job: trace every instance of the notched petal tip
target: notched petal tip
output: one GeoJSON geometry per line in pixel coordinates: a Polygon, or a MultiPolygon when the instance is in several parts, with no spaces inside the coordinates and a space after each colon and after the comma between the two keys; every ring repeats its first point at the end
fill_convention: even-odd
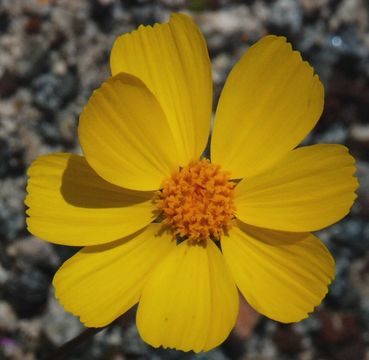
{"type": "Polygon", "coordinates": [[[307,317],[322,301],[328,292],[328,288],[335,276],[335,266],[333,258],[326,246],[316,237],[308,233],[302,234],[275,231],[253,227],[238,222],[239,227],[232,230],[229,236],[222,239],[222,245],[223,253],[235,279],[237,286],[253,308],[262,314],[274,320],[285,323],[297,322],[307,317]],[[292,242],[295,236],[296,241],[292,242]],[[243,260],[247,258],[247,263],[243,260]]]}
{"type": "Polygon", "coordinates": [[[152,26],[141,26],[136,30],[128,34],[121,35],[114,43],[110,58],[110,66],[113,75],[122,72],[133,74],[143,81],[156,97],[166,116],[177,149],[179,165],[183,166],[188,164],[192,159],[200,157],[206,145],[209,133],[211,116],[212,90],[211,65],[204,38],[197,26],[189,16],[182,14],[173,14],[167,23],[157,23],[152,26]]]}
{"type": "Polygon", "coordinates": [[[348,214],[356,197],[358,182],[354,174],[356,170],[354,159],[349,153],[347,148],[341,145],[329,144],[317,144],[319,145],[303,146],[292,151],[280,161],[278,165],[264,173],[247,180],[243,180],[237,185],[235,202],[237,210],[237,217],[245,223],[266,228],[295,232],[314,231],[319,230],[338,221],[348,214]]]}

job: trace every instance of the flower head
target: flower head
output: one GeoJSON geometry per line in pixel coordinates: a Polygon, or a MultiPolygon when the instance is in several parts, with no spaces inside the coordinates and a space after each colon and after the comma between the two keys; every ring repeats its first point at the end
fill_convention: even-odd
{"type": "Polygon", "coordinates": [[[334,260],[322,242],[310,232],[330,225],[347,214],[355,198],[356,181],[354,161],[343,145],[315,145],[296,148],[317,122],[323,109],[324,90],[318,76],[283,37],[267,36],[250,48],[229,74],[217,107],[211,141],[210,160],[202,157],[210,132],[212,105],[211,65],[203,36],[190,17],[174,13],[168,23],[143,27],[117,38],[111,53],[112,76],[93,94],[80,116],[79,137],[84,156],[62,153],[40,156],[29,169],[27,224],[30,232],[50,242],[84,247],[58,270],[53,281],[57,297],[67,310],[78,316],[86,326],[99,327],[109,324],[138,302],[137,325],[142,338],[151,345],[198,351],[210,350],[225,340],[235,323],[238,310],[238,290],[257,311],[277,321],[294,322],[305,318],[321,302],[334,275],[334,260]]]}

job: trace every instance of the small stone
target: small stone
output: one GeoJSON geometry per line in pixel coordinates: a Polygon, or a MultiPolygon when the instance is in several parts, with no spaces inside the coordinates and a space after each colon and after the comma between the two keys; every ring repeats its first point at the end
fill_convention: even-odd
{"type": "Polygon", "coordinates": [[[14,177],[1,179],[0,184],[0,236],[8,240],[14,239],[24,228],[25,220],[24,206],[25,188],[25,181],[24,177],[14,177]]]}
{"type": "Polygon", "coordinates": [[[16,74],[8,70],[5,70],[3,74],[0,77],[0,97],[4,98],[9,97],[14,94],[17,89],[18,85],[18,78],[16,74]]]}
{"type": "Polygon", "coordinates": [[[349,132],[349,139],[361,145],[368,146],[369,144],[369,124],[355,124],[350,127],[349,132]]]}
{"type": "Polygon", "coordinates": [[[121,346],[125,349],[125,353],[128,354],[135,356],[144,355],[146,354],[148,349],[148,345],[140,338],[136,325],[132,324],[131,326],[127,328],[123,334],[123,336],[121,346]]]}
{"type": "Polygon", "coordinates": [[[68,70],[67,63],[66,65],[65,61],[59,60],[54,63],[52,67],[52,71],[55,75],[62,76],[66,74],[68,70]]]}
{"type": "Polygon", "coordinates": [[[0,337],[0,358],[3,359],[25,360],[35,360],[33,359],[26,359],[24,358],[24,354],[21,348],[21,345],[14,339],[10,337],[0,337]]]}
{"type": "Polygon", "coordinates": [[[360,333],[359,323],[358,319],[356,315],[351,313],[338,312],[334,312],[326,310],[322,310],[317,313],[317,315],[320,320],[321,324],[321,328],[319,336],[321,341],[328,344],[337,344],[347,342],[352,340],[356,338],[360,333]]]}
{"type": "Polygon", "coordinates": [[[331,126],[324,132],[317,134],[315,134],[315,142],[318,143],[341,143],[341,144],[346,142],[347,135],[347,131],[345,127],[342,123],[337,123],[331,126]]]}
{"type": "Polygon", "coordinates": [[[26,271],[21,272],[12,276],[4,286],[4,297],[9,301],[11,301],[15,310],[20,317],[28,318],[36,315],[42,312],[45,308],[47,302],[48,292],[50,284],[50,278],[36,268],[31,268],[26,271]]]}
{"type": "MultiPolygon", "coordinates": [[[[0,139],[0,151],[4,151],[0,155],[0,162],[1,160],[0,169],[0,178],[18,177],[23,174],[25,170],[24,157],[24,150],[19,143],[15,143],[9,144],[5,139],[0,139]]],[[[7,120],[1,123],[4,124],[4,131],[6,126],[7,120]]]]}
{"type": "Polygon", "coordinates": [[[48,303],[48,311],[42,319],[42,327],[44,332],[46,336],[54,345],[59,346],[79,335],[84,328],[78,318],[67,312],[64,309],[55,298],[51,290],[50,297],[48,303]]]}
{"type": "Polygon", "coordinates": [[[277,30],[279,32],[292,33],[296,33],[301,29],[302,21],[302,17],[303,13],[301,8],[297,1],[293,0],[276,0],[272,6],[271,11],[271,16],[269,20],[271,26],[273,30],[277,30]]]}
{"type": "Polygon", "coordinates": [[[31,15],[27,21],[25,25],[25,32],[31,35],[36,34],[40,32],[42,23],[42,19],[40,16],[36,15],[31,15]]]}
{"type": "Polygon", "coordinates": [[[9,278],[9,273],[1,264],[0,262],[0,287],[1,287],[6,283],[9,278]]]}
{"type": "Polygon", "coordinates": [[[31,342],[36,342],[40,341],[41,336],[43,329],[43,324],[40,318],[36,318],[32,319],[23,319],[19,320],[19,329],[21,336],[31,342]]]}
{"type": "Polygon", "coordinates": [[[57,120],[59,129],[60,140],[69,146],[73,146],[77,141],[77,132],[78,120],[78,116],[72,113],[64,114],[66,113],[61,113],[61,114],[57,116],[57,120]]]}
{"type": "Polygon", "coordinates": [[[101,30],[107,32],[111,30],[113,26],[113,22],[112,20],[113,14],[114,2],[110,0],[91,0],[90,2],[91,8],[90,6],[91,12],[91,18],[97,23],[101,30]]]}
{"type": "Polygon", "coordinates": [[[332,237],[333,242],[341,247],[341,251],[346,248],[349,258],[361,256],[363,252],[364,253],[369,250],[369,236],[367,228],[369,226],[366,219],[360,216],[356,216],[347,218],[332,226],[330,230],[332,237]]]}
{"type": "Polygon", "coordinates": [[[326,7],[330,0],[299,0],[299,1],[303,8],[307,13],[312,12],[314,12],[326,7]]]}
{"type": "Polygon", "coordinates": [[[9,13],[7,11],[3,10],[0,9],[0,33],[4,33],[7,31],[10,24],[11,20],[9,13]]]}
{"type": "Polygon", "coordinates": [[[43,74],[35,79],[32,83],[32,88],[34,91],[34,98],[35,104],[44,110],[53,112],[58,110],[68,102],[76,93],[78,86],[78,82],[77,78],[73,73],[69,71],[64,76],[60,76],[49,73],[43,74]]]}
{"type": "Polygon", "coordinates": [[[48,57],[46,43],[44,45],[37,40],[27,42],[27,47],[21,57],[17,64],[17,74],[21,80],[28,83],[33,79],[41,74],[48,66],[48,57]]]}
{"type": "Polygon", "coordinates": [[[41,240],[35,237],[31,236],[24,239],[19,240],[9,245],[6,251],[10,257],[14,258],[19,268],[25,269],[33,265],[48,266],[54,269],[60,264],[59,259],[50,243],[41,240]]]}
{"type": "Polygon", "coordinates": [[[6,302],[2,301],[0,301],[0,331],[7,332],[11,333],[17,329],[18,325],[17,321],[17,317],[14,311],[10,305],[6,302]]]}
{"type": "Polygon", "coordinates": [[[279,349],[283,352],[289,354],[295,354],[302,350],[302,335],[296,332],[292,326],[286,325],[280,325],[274,334],[273,339],[279,349]]]}
{"type": "Polygon", "coordinates": [[[53,117],[48,117],[47,115],[38,123],[37,130],[38,134],[42,137],[43,141],[44,142],[51,145],[55,145],[60,143],[60,135],[59,128],[57,123],[53,117]]]}
{"type": "Polygon", "coordinates": [[[360,336],[359,338],[339,348],[336,355],[335,360],[347,360],[349,359],[354,360],[367,360],[368,358],[365,353],[366,351],[366,346],[363,340],[362,340],[360,336]]]}

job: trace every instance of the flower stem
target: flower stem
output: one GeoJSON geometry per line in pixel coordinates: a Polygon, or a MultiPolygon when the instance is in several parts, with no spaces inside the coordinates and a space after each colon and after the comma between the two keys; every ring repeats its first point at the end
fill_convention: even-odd
{"type": "Polygon", "coordinates": [[[109,324],[108,326],[100,328],[88,328],[74,338],[70,340],[61,346],[53,353],[46,357],[44,360],[60,360],[65,359],[78,347],[98,333],[106,328],[112,324],[109,324]]]}

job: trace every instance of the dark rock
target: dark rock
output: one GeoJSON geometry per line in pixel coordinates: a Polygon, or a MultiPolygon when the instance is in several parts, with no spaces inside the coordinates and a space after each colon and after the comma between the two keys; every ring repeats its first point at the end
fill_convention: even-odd
{"type": "Polygon", "coordinates": [[[301,334],[297,333],[291,326],[285,325],[280,325],[275,332],[273,336],[273,340],[276,344],[279,349],[284,353],[289,354],[295,354],[302,350],[302,338],[301,334]]]}
{"type": "Polygon", "coordinates": [[[149,346],[143,342],[138,333],[136,326],[133,324],[128,328],[127,328],[123,335],[122,341],[122,345],[125,350],[125,353],[130,356],[142,356],[146,354],[147,354],[149,346]]]}
{"type": "Polygon", "coordinates": [[[360,256],[367,251],[369,251],[369,225],[366,219],[362,217],[355,217],[347,218],[332,226],[330,229],[332,236],[332,240],[335,245],[340,247],[341,250],[346,249],[348,254],[349,258],[360,256]]]}
{"type": "Polygon", "coordinates": [[[18,316],[26,318],[34,316],[42,312],[45,308],[47,301],[50,282],[50,277],[36,268],[31,268],[26,271],[13,275],[5,285],[4,288],[4,296],[7,301],[11,302],[18,316]]]}
{"type": "Polygon", "coordinates": [[[66,313],[64,309],[54,296],[53,294],[48,302],[48,312],[44,315],[42,327],[45,334],[48,339],[55,345],[60,346],[71,339],[75,337],[83,331],[83,326],[78,317],[75,316],[69,313],[66,313]]]}
{"type": "Polygon", "coordinates": [[[353,341],[353,342],[346,344],[338,349],[337,348],[337,352],[333,355],[332,359],[335,360],[347,360],[349,359],[354,360],[352,359],[359,360],[366,360],[367,358],[366,353],[365,344],[363,340],[359,338],[359,339],[353,341]]]}
{"type": "Polygon", "coordinates": [[[36,78],[32,83],[32,88],[34,92],[34,101],[37,106],[44,110],[52,112],[59,110],[75,95],[78,88],[78,78],[72,70],[63,75],[55,75],[51,73],[45,73],[36,78]]]}
{"type": "Polygon", "coordinates": [[[58,257],[55,252],[53,246],[47,242],[31,236],[11,243],[6,250],[8,256],[13,259],[19,269],[27,270],[33,266],[37,266],[42,268],[54,270],[55,271],[60,262],[58,257]]]}
{"type": "Polygon", "coordinates": [[[17,74],[24,85],[29,86],[29,82],[43,72],[46,71],[49,65],[49,56],[47,47],[47,43],[41,43],[37,40],[30,41],[27,43],[27,47],[25,51],[23,56],[17,64],[17,74]]]}
{"type": "Polygon", "coordinates": [[[60,143],[60,136],[59,129],[54,117],[50,114],[51,115],[46,115],[37,125],[37,131],[41,136],[44,141],[45,142],[51,145],[56,145],[60,143]]]}
{"type": "Polygon", "coordinates": [[[328,344],[333,344],[346,343],[358,338],[361,332],[359,323],[358,318],[355,314],[351,313],[337,312],[333,312],[326,310],[322,310],[317,313],[317,315],[320,320],[321,324],[321,328],[319,334],[320,342],[328,344]]]}
{"type": "Polygon", "coordinates": [[[24,230],[25,222],[25,217],[23,200],[25,195],[24,186],[24,180],[21,178],[9,178],[7,179],[3,179],[0,183],[0,238],[2,243],[7,240],[13,239],[24,230]]]}
{"type": "Polygon", "coordinates": [[[4,33],[7,31],[10,24],[11,20],[9,13],[5,10],[1,10],[0,8],[0,33],[4,33]]]}
{"type": "Polygon", "coordinates": [[[269,20],[268,28],[271,33],[278,35],[287,35],[291,41],[292,39],[301,27],[302,21],[302,10],[299,2],[292,0],[278,0],[273,3],[271,10],[271,16],[269,20]]]}
{"type": "Polygon", "coordinates": [[[130,10],[135,23],[138,27],[139,24],[151,25],[155,24],[158,20],[156,14],[156,6],[143,4],[142,6],[136,7],[135,7],[130,10]]]}
{"type": "Polygon", "coordinates": [[[9,97],[14,94],[17,89],[18,85],[18,78],[16,74],[8,70],[5,70],[5,71],[0,78],[0,97],[4,98],[9,97]]]}
{"type": "Polygon", "coordinates": [[[91,0],[90,4],[91,13],[91,17],[99,26],[103,31],[107,32],[112,29],[113,25],[112,17],[113,13],[114,2],[109,0],[91,0]]]}
{"type": "Polygon", "coordinates": [[[40,32],[42,23],[42,19],[40,16],[36,15],[33,15],[29,17],[25,25],[25,32],[28,34],[36,34],[40,32]]]}
{"type": "Polygon", "coordinates": [[[347,130],[345,126],[341,123],[337,122],[338,123],[333,124],[330,126],[324,131],[318,132],[320,129],[318,128],[316,129],[317,133],[314,136],[314,143],[341,143],[341,144],[346,142],[347,134],[347,130]]]}
{"type": "Polygon", "coordinates": [[[9,143],[4,139],[0,139],[0,178],[12,176],[18,176],[23,173],[25,169],[25,165],[23,159],[23,149],[20,148],[16,149],[12,149],[9,143]]]}
{"type": "Polygon", "coordinates": [[[331,248],[335,262],[335,266],[336,274],[335,278],[329,287],[329,291],[324,302],[329,308],[338,310],[353,311],[360,305],[360,296],[356,289],[352,287],[350,270],[352,263],[352,254],[349,248],[343,247],[334,244],[331,248]]]}
{"type": "Polygon", "coordinates": [[[15,313],[11,306],[7,302],[1,301],[0,302],[0,332],[3,332],[10,333],[16,330],[18,326],[17,318],[15,313]]]}
{"type": "Polygon", "coordinates": [[[125,6],[130,7],[128,8],[133,8],[137,7],[150,5],[153,1],[151,0],[121,0],[122,5],[125,6]]]}

